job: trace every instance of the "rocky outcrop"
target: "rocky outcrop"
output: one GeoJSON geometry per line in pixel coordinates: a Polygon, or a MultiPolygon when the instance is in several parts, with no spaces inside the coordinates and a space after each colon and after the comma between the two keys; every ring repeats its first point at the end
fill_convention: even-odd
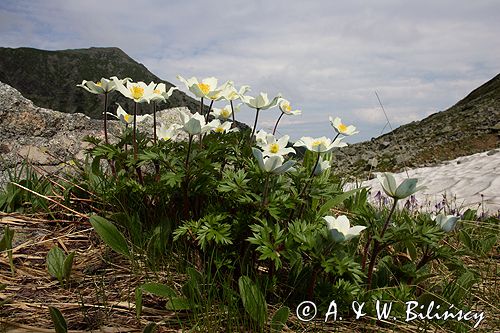
{"type": "Polygon", "coordinates": [[[445,111],[436,113],[420,121],[416,121],[402,126],[389,133],[369,141],[356,144],[334,151],[334,166],[339,174],[365,178],[376,171],[389,171],[394,172],[409,168],[434,165],[440,162],[452,160],[457,158],[495,149],[500,147],[500,75],[499,75],[473,91],[455,105],[445,111]]]}
{"type": "MultiPolygon", "coordinates": [[[[82,140],[89,135],[104,139],[104,134],[102,120],[92,119],[81,113],[69,114],[38,107],[29,100],[23,97],[20,92],[8,85],[0,82],[0,185],[3,185],[8,178],[8,174],[19,170],[21,163],[26,159],[36,168],[45,172],[56,172],[63,167],[65,162],[75,159],[83,160],[85,156],[85,150],[90,145],[82,140]]],[[[181,107],[159,111],[157,115],[158,121],[168,124],[181,122],[180,113],[189,113],[189,109],[181,107]]],[[[110,119],[108,124],[110,141],[114,141],[122,132],[124,127],[119,121],[110,119]]],[[[140,124],[139,129],[152,134],[152,120],[149,119],[140,124]]]]}

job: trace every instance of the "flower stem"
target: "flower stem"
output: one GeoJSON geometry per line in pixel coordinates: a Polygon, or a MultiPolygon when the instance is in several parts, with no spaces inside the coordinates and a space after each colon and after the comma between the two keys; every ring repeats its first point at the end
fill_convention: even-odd
{"type": "Polygon", "coordinates": [[[134,161],[137,161],[138,149],[136,137],[136,124],[137,106],[137,102],[135,102],[134,104],[134,108],[133,127],[133,139],[134,157],[134,161]]]}
{"type": "Polygon", "coordinates": [[[185,162],[185,168],[187,171],[189,164],[189,157],[191,149],[193,137],[193,135],[189,135],[188,148],[187,154],[185,162]]]}
{"type": "Polygon", "coordinates": [[[213,106],[214,100],[212,100],[210,104],[209,109],[205,116],[205,122],[208,122],[209,117],[209,113],[211,112],[213,106]]]}
{"type": "Polygon", "coordinates": [[[231,128],[234,128],[236,125],[235,120],[234,109],[233,102],[234,101],[230,100],[230,104],[232,112],[232,122],[233,120],[231,128]]]}
{"type": "Polygon", "coordinates": [[[153,102],[153,130],[154,134],[153,141],[156,146],[157,140],[157,134],[156,123],[157,125],[156,118],[156,114],[157,106],[156,102],[153,102]]]}
{"type": "Polygon", "coordinates": [[[276,130],[279,122],[283,116],[285,114],[282,112],[277,121],[273,130],[272,134],[275,135],[276,130]]]}
{"type": "Polygon", "coordinates": [[[250,138],[252,141],[253,139],[253,137],[256,129],[260,108],[257,108],[256,111],[256,115],[253,128],[250,138]]]}
{"type": "Polygon", "coordinates": [[[109,143],[108,140],[107,121],[107,108],[108,96],[108,92],[105,92],[104,95],[104,129],[105,143],[107,144],[109,143]]]}
{"type": "MultiPolygon", "coordinates": [[[[374,242],[370,263],[368,268],[367,281],[367,290],[372,287],[371,286],[372,278],[373,274],[373,270],[375,265],[376,259],[381,249],[380,246],[380,242],[376,240],[374,242]]],[[[381,240],[385,233],[387,229],[391,218],[397,206],[398,199],[394,199],[394,202],[390,212],[383,227],[380,236],[379,236],[381,240]]]]}

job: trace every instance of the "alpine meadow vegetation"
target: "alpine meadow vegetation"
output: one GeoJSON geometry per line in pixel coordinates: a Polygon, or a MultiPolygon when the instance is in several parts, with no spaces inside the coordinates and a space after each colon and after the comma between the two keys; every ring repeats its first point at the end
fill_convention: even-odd
{"type": "MultiPolygon", "coordinates": [[[[132,267],[137,277],[136,284],[128,286],[134,295],[129,311],[136,320],[142,319],[144,300],[153,299],[161,311],[187,314],[177,325],[183,329],[202,332],[265,332],[327,330],[350,323],[352,331],[372,326],[373,331],[409,325],[415,330],[438,330],[466,332],[485,323],[478,317],[472,320],[445,319],[441,317],[408,319],[408,302],[439,305],[442,309],[482,312],[475,291],[485,276],[471,261],[482,260],[498,249],[498,219],[492,218],[478,219],[474,210],[452,213],[442,210],[432,214],[414,211],[398,204],[421,189],[417,179],[407,179],[398,185],[390,172],[378,175],[385,194],[383,204],[375,205],[368,200],[369,188],[344,189],[345,181],[336,174],[332,151],[347,146],[343,138],[358,133],[354,125],[345,125],[339,117],[330,117],[332,137],[303,137],[292,145],[288,135],[276,136],[276,130],[283,116],[300,116],[303,111],[293,109],[290,102],[280,95],[269,98],[267,93],[248,96],[249,86],[236,87],[232,81],[221,83],[214,76],[202,79],[177,77],[200,102],[200,109],[190,115],[181,115],[182,124],[163,124],[156,121],[156,101],[169,99],[175,87],[166,92],[165,85],[114,77],[97,82],[83,81],[79,86],[91,93],[104,96],[104,138],[86,137],[89,147],[86,161],[75,163],[63,186],[57,186],[31,175],[29,179],[14,179],[0,194],[0,209],[8,214],[27,202],[33,202],[33,211],[48,210],[47,193],[59,193],[60,206],[76,211],[89,222],[103,243],[132,267]],[[132,110],[119,109],[112,116],[123,122],[122,136],[115,138],[107,137],[108,97],[112,93],[119,93],[135,102],[132,110]],[[138,114],[138,104],[151,104],[154,120],[153,136],[138,130],[137,123],[147,117],[138,114]],[[243,105],[256,112],[252,129],[241,130],[236,125],[236,114],[243,105]],[[260,112],[271,112],[280,110],[272,134],[259,129],[258,118],[260,112]],[[378,316],[378,302],[392,303],[391,319],[383,320],[378,316]],[[317,317],[304,319],[308,312],[299,306],[305,302],[313,302],[317,317]],[[164,280],[159,272],[182,275],[182,281],[164,280]],[[335,319],[324,315],[332,311],[333,300],[337,309],[335,319]],[[366,304],[359,313],[352,304],[366,304]],[[32,191],[28,192],[11,183],[22,184],[32,191]],[[208,112],[203,106],[204,101],[210,101],[208,112]],[[187,140],[178,139],[182,133],[187,140]]],[[[79,257],[73,252],[66,254],[57,245],[46,254],[49,274],[58,280],[63,289],[73,289],[72,263],[79,257]]],[[[9,255],[9,270],[15,275],[15,262],[12,258],[12,233],[7,227],[0,242],[0,250],[9,255]]],[[[50,312],[55,325],[64,331],[66,321],[57,308],[51,307],[50,312]]],[[[144,331],[167,325],[162,321],[147,325],[144,331]]]]}

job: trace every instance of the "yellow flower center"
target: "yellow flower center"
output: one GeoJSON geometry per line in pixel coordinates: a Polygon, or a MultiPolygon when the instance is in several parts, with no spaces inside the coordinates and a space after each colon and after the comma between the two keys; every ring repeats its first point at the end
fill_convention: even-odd
{"type": "Polygon", "coordinates": [[[102,85],[101,81],[99,81],[95,83],[97,87],[98,86],[101,87],[102,85]]]}
{"type": "Polygon", "coordinates": [[[225,118],[228,118],[230,116],[231,112],[227,109],[222,109],[220,115],[225,118]]]}
{"type": "Polygon", "coordinates": [[[219,133],[223,133],[224,132],[224,128],[220,127],[217,127],[215,130],[215,132],[219,133]]]}
{"type": "Polygon", "coordinates": [[[161,93],[159,89],[155,89],[153,92],[156,94],[160,94],[161,93]]]}
{"type": "Polygon", "coordinates": [[[278,152],[280,147],[279,146],[277,143],[274,143],[270,145],[270,152],[272,153],[276,153],[278,152]]]}
{"type": "Polygon", "coordinates": [[[324,143],[323,142],[322,140],[317,140],[312,143],[312,147],[316,147],[324,143]]]}
{"type": "Polygon", "coordinates": [[[124,119],[128,124],[131,120],[131,115],[127,114],[124,116],[124,119]]]}
{"type": "Polygon", "coordinates": [[[341,132],[343,132],[347,131],[347,126],[341,123],[338,125],[338,130],[341,132]]]}
{"type": "Polygon", "coordinates": [[[133,99],[140,99],[144,94],[144,88],[143,88],[139,86],[134,86],[130,88],[130,89],[133,99]]]}
{"type": "Polygon", "coordinates": [[[198,86],[203,93],[204,94],[208,94],[210,90],[210,85],[203,83],[198,83],[198,86]]]}
{"type": "Polygon", "coordinates": [[[283,109],[288,112],[290,112],[292,110],[291,105],[287,103],[288,104],[284,104],[283,106],[283,109]]]}

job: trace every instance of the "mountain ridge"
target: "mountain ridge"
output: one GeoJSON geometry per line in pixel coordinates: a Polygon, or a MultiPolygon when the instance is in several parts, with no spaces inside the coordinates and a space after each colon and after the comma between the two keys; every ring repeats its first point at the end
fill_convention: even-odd
{"type": "MultiPolygon", "coordinates": [[[[10,85],[18,90],[27,98],[31,100],[38,106],[67,113],[82,113],[96,119],[102,118],[102,100],[95,95],[89,93],[77,86],[82,80],[97,81],[104,77],[117,76],[121,78],[128,77],[138,81],[164,83],[168,89],[174,85],[150,72],[144,65],[134,60],[118,47],[94,47],[83,49],[51,50],[42,50],[33,48],[23,47],[21,48],[0,48],[0,81],[10,85]]],[[[199,102],[180,91],[175,91],[171,98],[165,103],[161,103],[160,108],[169,108],[185,106],[194,111],[199,109],[199,102]]],[[[119,94],[110,94],[109,105],[113,106],[116,101],[126,108],[132,108],[132,103],[127,99],[119,94]]],[[[148,113],[151,111],[145,106],[141,106],[144,113],[148,113]]]]}

